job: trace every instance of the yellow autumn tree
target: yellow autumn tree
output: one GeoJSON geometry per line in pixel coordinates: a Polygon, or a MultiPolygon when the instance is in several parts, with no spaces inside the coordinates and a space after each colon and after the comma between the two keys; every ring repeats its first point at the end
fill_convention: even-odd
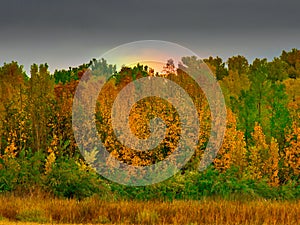
{"type": "Polygon", "coordinates": [[[287,146],[284,150],[285,155],[284,158],[285,165],[287,168],[286,178],[290,178],[292,176],[299,176],[300,174],[300,128],[295,122],[292,127],[292,132],[286,135],[286,138],[287,146]]]}
{"type": "MultiPolygon", "coordinates": [[[[246,74],[239,74],[238,71],[229,71],[229,75],[223,78],[220,82],[221,88],[222,86],[222,91],[225,92],[225,97],[231,96],[237,99],[239,96],[242,90],[248,90],[250,86],[250,81],[246,74]]],[[[229,101],[229,99],[225,99],[228,101],[229,101]]]]}
{"type": "Polygon", "coordinates": [[[254,133],[253,131],[252,136],[254,143],[254,145],[250,147],[250,155],[249,160],[250,158],[250,163],[248,168],[250,175],[251,179],[260,179],[264,177],[267,173],[266,162],[268,159],[268,147],[269,147],[266,142],[266,139],[261,126],[257,123],[256,122],[254,129],[254,133]]]}
{"type": "Polygon", "coordinates": [[[227,111],[227,127],[223,143],[218,153],[218,155],[216,159],[214,159],[214,167],[220,171],[224,171],[228,169],[232,166],[238,167],[242,173],[244,168],[245,168],[247,164],[246,157],[246,143],[244,139],[244,134],[242,131],[238,131],[236,125],[236,117],[233,112],[229,109],[227,111]]]}
{"type": "MultiPolygon", "coordinates": [[[[146,166],[162,160],[172,153],[177,148],[181,130],[180,125],[180,118],[173,105],[169,102],[160,98],[151,96],[143,99],[135,103],[130,110],[129,119],[129,126],[133,134],[140,139],[147,139],[151,133],[150,128],[150,120],[157,117],[162,119],[166,126],[165,136],[161,143],[156,148],[149,151],[137,151],[122,145],[114,133],[112,125],[111,110],[117,96],[123,88],[135,79],[143,77],[142,71],[131,68],[124,67],[114,80],[112,79],[105,83],[99,95],[97,109],[97,126],[101,138],[105,146],[114,158],[118,160],[134,166],[146,166]]],[[[198,164],[195,162],[203,152],[205,144],[209,138],[210,130],[210,115],[209,106],[203,93],[194,80],[182,71],[176,74],[165,75],[165,82],[169,82],[168,80],[175,82],[181,87],[186,90],[194,101],[195,106],[198,112],[200,124],[200,130],[199,134],[189,134],[192,135],[198,135],[199,140],[196,152],[192,159],[193,163],[186,166],[196,168],[198,164]]],[[[128,105],[125,99],[118,107],[120,112],[124,111],[128,105]]],[[[182,97],[170,92],[172,98],[180,99],[182,97]]],[[[124,98],[128,100],[133,97],[129,94],[124,98]]],[[[151,70],[147,75],[151,80],[151,70]]],[[[135,91],[139,91],[137,86],[135,91]]],[[[122,117],[127,115],[118,115],[122,117]]]]}
{"type": "Polygon", "coordinates": [[[269,147],[269,158],[267,161],[268,172],[269,178],[269,184],[272,186],[278,186],[279,184],[279,179],[278,175],[279,169],[279,147],[276,139],[274,138],[272,138],[269,147]]]}
{"type": "Polygon", "coordinates": [[[8,64],[5,63],[3,67],[0,67],[0,154],[3,153],[6,148],[13,149],[18,152],[25,147],[25,144],[28,134],[26,134],[26,123],[28,120],[28,116],[26,112],[24,112],[24,103],[26,100],[25,89],[26,91],[26,76],[21,65],[20,67],[17,62],[12,62],[8,64]]]}
{"type": "Polygon", "coordinates": [[[250,178],[259,180],[263,178],[267,179],[269,183],[274,186],[278,185],[279,181],[278,176],[279,149],[276,139],[272,138],[270,145],[266,142],[266,138],[264,134],[261,126],[256,122],[252,136],[254,144],[249,149],[250,151],[248,171],[250,176],[250,178]]]}

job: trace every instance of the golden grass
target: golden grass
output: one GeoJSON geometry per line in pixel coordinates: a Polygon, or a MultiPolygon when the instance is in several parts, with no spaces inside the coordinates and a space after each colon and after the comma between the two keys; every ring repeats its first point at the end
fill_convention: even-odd
{"type": "Polygon", "coordinates": [[[274,224],[300,224],[300,201],[294,202],[281,202],[258,200],[249,202],[221,200],[183,201],[164,202],[158,201],[139,202],[137,201],[103,201],[96,197],[91,198],[80,201],[53,198],[41,196],[30,197],[0,196],[0,225],[10,225],[14,224],[23,225],[32,225],[44,223],[53,224],[150,224],[169,224],[182,225],[187,224],[191,225],[210,224],[228,225],[239,224],[251,225],[274,224]]]}
{"type": "MultiPolygon", "coordinates": [[[[18,222],[14,221],[16,222],[10,221],[3,221],[1,222],[0,220],[0,225],[38,225],[41,223],[25,222],[18,222]]],[[[77,225],[75,224],[65,224],[51,223],[51,224],[49,223],[47,224],[42,224],[45,225],[77,225]]],[[[94,224],[84,224],[87,225],[96,225],[94,224]]],[[[111,224],[104,224],[107,225],[113,225],[111,224]]],[[[81,224],[76,224],[79,225],[83,225],[81,224]]]]}

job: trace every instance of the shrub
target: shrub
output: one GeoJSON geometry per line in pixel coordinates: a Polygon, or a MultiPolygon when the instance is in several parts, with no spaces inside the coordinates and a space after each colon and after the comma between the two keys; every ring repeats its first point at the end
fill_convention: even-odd
{"type": "Polygon", "coordinates": [[[20,194],[25,194],[31,191],[38,186],[42,186],[43,182],[43,171],[44,159],[45,157],[43,153],[39,152],[32,153],[30,149],[26,151],[22,150],[17,158],[13,157],[5,157],[2,159],[0,159],[0,165],[2,169],[0,169],[0,192],[14,191],[20,194]]]}
{"type": "Polygon", "coordinates": [[[47,174],[46,181],[47,188],[56,196],[62,197],[82,199],[96,194],[104,195],[105,193],[109,191],[103,181],[101,181],[95,172],[91,170],[87,170],[81,169],[74,159],[65,157],[61,157],[54,163],[51,171],[47,174]]]}

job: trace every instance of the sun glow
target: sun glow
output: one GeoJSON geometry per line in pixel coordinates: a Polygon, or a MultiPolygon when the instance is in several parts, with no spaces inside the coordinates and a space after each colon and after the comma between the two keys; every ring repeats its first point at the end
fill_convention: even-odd
{"type": "MultiPolygon", "coordinates": [[[[182,55],[180,53],[173,51],[167,51],[159,46],[155,46],[155,48],[151,47],[144,47],[132,48],[128,47],[123,49],[125,54],[118,54],[120,55],[113,54],[109,54],[109,57],[105,58],[109,64],[117,65],[117,70],[120,70],[124,66],[132,67],[137,65],[139,63],[140,65],[147,66],[150,68],[154,69],[155,72],[161,73],[164,67],[169,59],[173,59],[175,65],[177,68],[178,63],[181,62],[182,55]]],[[[122,53],[123,48],[118,51],[122,53]]]]}

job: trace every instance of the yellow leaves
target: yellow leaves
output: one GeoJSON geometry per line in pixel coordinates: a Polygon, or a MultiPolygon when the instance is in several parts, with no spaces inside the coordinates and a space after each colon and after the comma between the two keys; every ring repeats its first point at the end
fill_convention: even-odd
{"type": "Polygon", "coordinates": [[[11,158],[15,158],[17,154],[16,148],[17,150],[17,148],[14,142],[13,142],[5,148],[4,152],[7,157],[11,158]]]}
{"type": "Polygon", "coordinates": [[[260,151],[256,146],[254,146],[250,148],[250,162],[248,168],[249,173],[250,177],[250,178],[255,179],[261,179],[263,175],[262,172],[262,168],[263,162],[261,158],[260,151]]]}
{"type": "Polygon", "coordinates": [[[86,161],[86,163],[91,164],[92,164],[96,161],[96,157],[98,153],[98,151],[95,147],[93,150],[89,151],[84,151],[82,154],[84,158],[86,161]]]}
{"type": "Polygon", "coordinates": [[[254,133],[253,131],[252,136],[254,143],[254,145],[249,148],[250,152],[250,158],[249,156],[250,162],[250,166],[249,164],[248,170],[252,179],[260,179],[265,175],[267,174],[266,168],[266,161],[268,158],[267,151],[268,153],[268,145],[266,144],[265,135],[263,134],[262,127],[257,123],[256,122],[254,129],[254,133]]]}
{"type": "Polygon", "coordinates": [[[266,143],[266,139],[261,127],[257,122],[252,133],[254,144],[250,149],[250,164],[248,170],[252,179],[260,179],[264,178],[264,177],[268,179],[270,185],[275,186],[279,184],[278,172],[279,168],[278,166],[279,160],[279,148],[276,139],[272,138],[270,145],[266,143]]]}
{"type": "Polygon", "coordinates": [[[243,132],[237,130],[236,127],[236,118],[234,114],[233,114],[231,110],[228,110],[227,115],[227,129],[226,131],[224,140],[217,157],[214,161],[214,164],[215,168],[221,171],[224,171],[228,169],[232,166],[236,166],[237,167],[241,170],[243,170],[247,164],[246,159],[246,145],[243,132]]]}
{"type": "Polygon", "coordinates": [[[55,152],[54,153],[58,154],[57,149],[58,151],[57,147],[59,143],[59,139],[57,135],[54,134],[51,142],[49,148],[48,146],[47,152],[51,154],[51,153],[55,152]]]}
{"type": "Polygon", "coordinates": [[[136,155],[135,154],[132,160],[132,165],[135,166],[139,166],[140,165],[142,160],[136,155]]]}
{"type": "Polygon", "coordinates": [[[175,150],[178,141],[180,137],[180,122],[176,111],[171,104],[157,97],[149,97],[137,102],[131,109],[129,117],[129,126],[132,133],[140,139],[148,139],[151,133],[150,126],[150,120],[156,117],[163,119],[167,127],[165,139],[160,144],[157,148],[149,151],[146,149],[139,149],[147,151],[135,151],[121,144],[117,139],[112,128],[112,125],[110,115],[110,107],[113,102],[109,101],[103,102],[97,110],[101,111],[103,122],[99,121],[97,123],[98,127],[102,134],[101,136],[105,136],[104,144],[108,151],[113,153],[114,156],[119,160],[135,166],[142,165],[149,165],[157,161],[163,160],[168,155],[175,150]],[[116,152],[118,153],[116,157],[116,152]]]}
{"type": "Polygon", "coordinates": [[[250,81],[247,76],[248,75],[243,74],[239,74],[238,71],[234,71],[230,70],[229,73],[229,75],[223,78],[220,82],[220,84],[222,88],[224,91],[228,91],[230,94],[231,95],[237,98],[238,98],[242,90],[248,90],[250,86],[250,81]]]}
{"type": "Polygon", "coordinates": [[[278,175],[279,171],[279,163],[280,157],[284,158],[284,164],[285,168],[283,168],[285,178],[288,179],[292,176],[296,176],[300,174],[300,127],[298,127],[296,121],[293,125],[291,133],[286,135],[286,141],[287,145],[282,153],[283,154],[279,154],[279,147],[276,139],[272,138],[270,144],[266,143],[266,139],[264,134],[260,125],[256,123],[252,137],[253,137],[254,145],[249,148],[250,153],[249,158],[249,164],[248,169],[250,177],[254,179],[258,179],[267,178],[270,185],[275,186],[279,186],[279,179],[278,175]]]}
{"type": "Polygon", "coordinates": [[[12,131],[10,132],[9,133],[9,137],[8,135],[7,142],[8,144],[4,150],[4,153],[5,157],[11,158],[15,158],[18,152],[17,149],[18,149],[17,142],[17,136],[16,131],[12,131]]]}
{"type": "Polygon", "coordinates": [[[254,129],[254,131],[252,135],[253,139],[255,142],[255,146],[258,148],[263,149],[267,149],[268,147],[267,143],[266,142],[266,138],[262,130],[262,127],[256,122],[254,129]]]}
{"type": "Polygon", "coordinates": [[[269,166],[269,172],[268,170],[269,178],[269,184],[273,186],[278,186],[279,182],[278,174],[279,166],[278,168],[279,158],[279,147],[277,142],[276,139],[272,138],[269,148],[269,154],[270,156],[267,163],[269,166]]]}
{"type": "Polygon", "coordinates": [[[45,166],[45,174],[47,174],[51,172],[53,163],[55,162],[56,158],[55,154],[56,153],[52,152],[47,156],[45,166]]]}
{"type": "Polygon", "coordinates": [[[244,136],[244,133],[241,131],[237,131],[235,135],[235,138],[234,143],[235,143],[234,147],[232,151],[232,165],[239,167],[242,171],[247,165],[246,152],[246,144],[244,136]]]}
{"type": "Polygon", "coordinates": [[[84,161],[80,159],[79,161],[76,161],[77,166],[78,166],[81,171],[94,171],[95,173],[95,170],[92,166],[88,164],[84,161]]]}
{"type": "Polygon", "coordinates": [[[288,95],[290,98],[290,102],[295,102],[299,104],[300,104],[300,88],[299,90],[300,84],[300,79],[296,79],[290,78],[283,81],[286,87],[286,91],[288,95]]]}
{"type": "MultiPolygon", "coordinates": [[[[99,134],[108,152],[118,160],[126,163],[130,165],[139,166],[150,165],[156,162],[163,160],[175,151],[180,140],[181,132],[181,127],[179,115],[171,103],[158,97],[151,96],[136,102],[130,110],[129,119],[129,126],[133,135],[140,139],[148,139],[151,134],[151,130],[150,121],[155,118],[159,118],[165,122],[166,130],[164,138],[156,148],[148,151],[137,151],[122,145],[115,135],[112,127],[111,110],[118,93],[133,79],[125,71],[120,82],[116,85],[113,79],[107,82],[103,87],[98,97],[98,103],[96,113],[100,119],[96,121],[99,134]]],[[[174,74],[165,78],[177,83],[180,86],[189,94],[194,101],[195,106],[198,112],[200,124],[200,132],[197,134],[192,132],[187,135],[199,137],[199,141],[197,147],[195,155],[199,156],[202,154],[204,146],[208,139],[210,134],[210,113],[207,101],[202,91],[198,86],[195,81],[185,74],[174,74]]],[[[178,100],[183,96],[177,96],[176,92],[172,92],[169,97],[178,100]]],[[[124,105],[121,104],[117,106],[119,111],[122,112],[123,107],[127,106],[127,101],[123,101],[124,105]]],[[[132,99],[134,96],[128,95],[125,99],[132,99]]],[[[120,112],[121,121],[124,119],[120,112]]],[[[136,91],[140,91],[136,85],[136,91]]],[[[127,138],[124,134],[121,138],[127,138]]],[[[149,86],[149,89],[154,88],[149,86]]],[[[191,121],[186,121],[190,123],[191,121]]]]}
{"type": "Polygon", "coordinates": [[[291,168],[294,175],[299,175],[300,173],[300,126],[299,128],[295,122],[292,127],[292,132],[286,136],[286,140],[288,144],[288,146],[284,149],[285,151],[285,165],[291,168]]]}

